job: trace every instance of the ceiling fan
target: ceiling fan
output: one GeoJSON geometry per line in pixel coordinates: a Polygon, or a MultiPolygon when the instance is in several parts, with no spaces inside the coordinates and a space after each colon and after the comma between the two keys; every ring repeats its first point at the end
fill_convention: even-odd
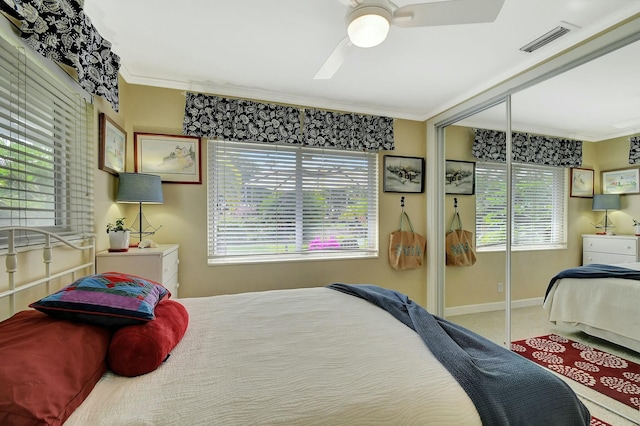
{"type": "Polygon", "coordinates": [[[346,14],[347,36],[342,39],[314,77],[314,79],[330,79],[340,67],[351,50],[355,47],[367,48],[375,46],[383,42],[387,35],[391,25],[403,27],[417,27],[464,24],[493,22],[496,18],[502,7],[505,0],[450,0],[413,4],[399,7],[390,0],[338,0],[349,7],[346,14]]]}

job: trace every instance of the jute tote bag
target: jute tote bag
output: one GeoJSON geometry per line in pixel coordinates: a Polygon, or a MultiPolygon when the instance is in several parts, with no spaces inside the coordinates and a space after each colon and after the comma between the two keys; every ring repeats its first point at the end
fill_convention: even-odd
{"type": "Polygon", "coordinates": [[[389,256],[389,262],[391,267],[396,270],[403,270],[418,269],[422,267],[426,245],[426,238],[421,235],[414,232],[412,223],[407,213],[403,212],[401,215],[400,226],[400,230],[390,233],[389,256]],[[410,231],[403,229],[405,216],[409,225],[410,231]]]}
{"type": "Polygon", "coordinates": [[[452,266],[472,266],[476,261],[476,256],[473,243],[474,241],[472,232],[463,230],[461,220],[458,212],[456,210],[450,224],[449,230],[446,235],[445,241],[446,249],[446,264],[452,266]],[[454,229],[454,222],[457,222],[457,228],[454,229]]]}

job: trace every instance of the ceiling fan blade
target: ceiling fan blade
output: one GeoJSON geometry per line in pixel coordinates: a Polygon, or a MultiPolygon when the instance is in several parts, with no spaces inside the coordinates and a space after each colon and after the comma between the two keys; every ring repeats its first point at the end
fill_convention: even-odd
{"type": "Polygon", "coordinates": [[[431,26],[465,24],[493,22],[497,17],[503,5],[505,0],[450,0],[430,3],[414,4],[401,7],[394,11],[394,17],[393,24],[402,27],[410,27],[431,26]]]}
{"type": "Polygon", "coordinates": [[[353,45],[347,36],[341,40],[314,77],[314,79],[330,79],[335,74],[351,51],[353,45]]]}

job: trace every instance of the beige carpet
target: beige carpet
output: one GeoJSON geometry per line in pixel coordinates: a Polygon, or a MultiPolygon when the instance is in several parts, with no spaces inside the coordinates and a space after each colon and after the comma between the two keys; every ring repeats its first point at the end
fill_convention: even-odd
{"type": "MultiPolygon", "coordinates": [[[[584,334],[555,326],[546,319],[546,315],[541,306],[513,309],[512,314],[511,341],[553,333],[559,334],[574,340],[579,341],[610,353],[615,354],[633,362],[640,363],[640,354],[630,350],[584,334]]],[[[569,379],[563,378],[576,392],[594,416],[615,426],[640,425],[640,411],[631,408],[569,379]]],[[[505,346],[506,329],[504,310],[484,313],[450,316],[446,318],[486,337],[499,344],[505,346]]]]}

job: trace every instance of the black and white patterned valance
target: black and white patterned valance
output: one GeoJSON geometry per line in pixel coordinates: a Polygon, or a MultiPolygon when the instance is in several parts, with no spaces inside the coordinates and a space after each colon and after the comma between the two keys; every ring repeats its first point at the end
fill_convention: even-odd
{"type": "Polygon", "coordinates": [[[183,126],[183,135],[250,142],[301,145],[350,150],[394,150],[393,119],[388,117],[369,116],[292,107],[195,93],[187,93],[183,126]]]}
{"type": "Polygon", "coordinates": [[[394,150],[394,142],[393,119],[389,117],[363,115],[352,113],[340,113],[315,109],[304,109],[304,136],[305,144],[310,146],[349,150],[364,150],[369,151],[394,150]]]}
{"type": "Polygon", "coordinates": [[[18,21],[20,25],[21,37],[37,52],[55,62],[69,66],[76,70],[79,84],[89,93],[104,97],[112,106],[115,111],[119,111],[118,73],[120,66],[120,58],[111,51],[111,44],[100,35],[83,11],[83,0],[0,0],[0,10],[18,21]]]}
{"type": "Polygon", "coordinates": [[[634,136],[629,139],[630,141],[629,160],[629,164],[640,164],[640,136],[634,136]]]}
{"type": "MultiPolygon", "coordinates": [[[[512,137],[512,161],[520,163],[528,163],[548,165],[563,167],[580,167],[582,163],[582,141],[513,132],[512,137]]],[[[502,131],[482,129],[475,129],[475,135],[472,150],[472,155],[479,160],[506,162],[506,133],[502,131]]]]}
{"type": "Polygon", "coordinates": [[[279,105],[261,103],[248,100],[227,98],[193,93],[187,93],[184,119],[183,124],[183,134],[191,136],[203,137],[233,141],[251,141],[265,143],[301,144],[301,125],[300,112],[297,108],[279,105]]]}

